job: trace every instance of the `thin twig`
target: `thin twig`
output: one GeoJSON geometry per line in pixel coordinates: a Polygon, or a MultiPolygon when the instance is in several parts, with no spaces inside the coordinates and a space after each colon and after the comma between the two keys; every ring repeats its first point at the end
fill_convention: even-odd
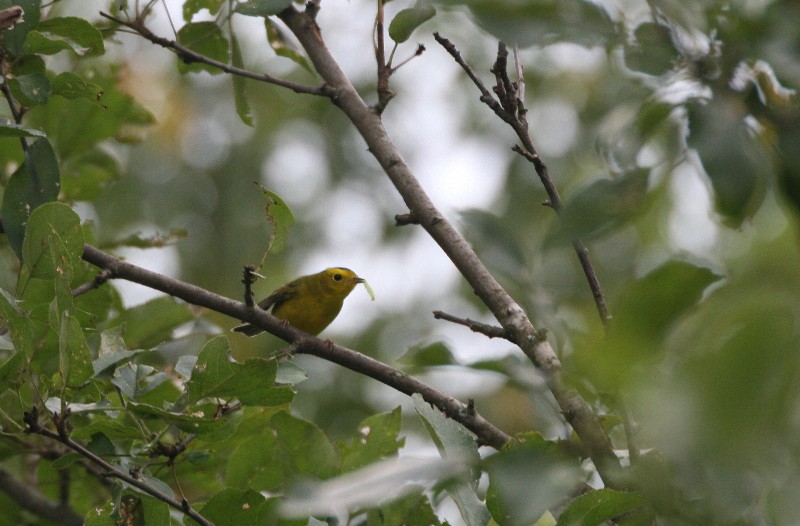
{"type": "Polygon", "coordinates": [[[511,335],[506,330],[501,327],[494,326],[466,318],[460,318],[438,310],[433,311],[434,318],[443,320],[467,327],[473,332],[480,333],[485,335],[490,338],[502,338],[513,342],[511,335]]]}
{"type": "MultiPolygon", "coordinates": [[[[0,56],[0,68],[2,68],[2,82],[0,82],[0,92],[2,92],[7,102],[8,106],[16,124],[21,124],[26,110],[22,105],[18,108],[8,85],[8,73],[5,69],[6,65],[6,60],[0,56]]],[[[21,145],[24,151],[27,151],[29,146],[26,137],[19,137],[21,145]]]]}
{"type": "Polygon", "coordinates": [[[389,81],[392,71],[390,64],[386,62],[385,49],[384,10],[383,8],[384,0],[378,0],[378,10],[376,16],[375,26],[374,43],[377,68],[377,85],[378,101],[374,108],[377,114],[381,114],[385,109],[388,104],[395,95],[389,88],[389,81]]]}
{"type": "Polygon", "coordinates": [[[88,292],[101,286],[110,278],[109,272],[105,270],[101,270],[92,280],[81,285],[73,289],[71,293],[72,297],[76,297],[88,292]]]}
{"type": "Polygon", "coordinates": [[[417,49],[414,54],[404,60],[395,66],[392,66],[390,70],[390,75],[393,74],[400,68],[415,58],[422,55],[426,49],[423,44],[418,44],[417,49]]]}
{"type": "Polygon", "coordinates": [[[30,412],[25,412],[25,421],[28,426],[28,432],[43,436],[62,443],[88,460],[106,470],[106,475],[121,480],[178,510],[182,511],[202,526],[213,526],[213,523],[185,504],[162,492],[154,487],[111,464],[68,436],[65,425],[66,417],[54,415],[54,420],[57,424],[58,432],[54,432],[47,428],[42,426],[38,420],[38,412],[35,408],[30,412]]]}
{"type": "Polygon", "coordinates": [[[289,81],[263,73],[258,73],[233,66],[198,53],[174,41],[156,35],[139,20],[127,21],[101,11],[100,15],[114,22],[132,30],[144,38],[175,53],[182,61],[189,63],[195,62],[206,64],[231,74],[287,88],[297,93],[307,94],[327,97],[331,98],[335,97],[335,92],[325,85],[315,87],[289,81]]]}
{"type": "MultiPolygon", "coordinates": [[[[434,37],[466,73],[481,93],[480,100],[513,129],[523,145],[515,145],[511,148],[533,164],[535,170],[548,196],[546,204],[558,212],[563,207],[559,193],[546,165],[534,145],[528,129],[526,115],[527,111],[522,98],[521,89],[525,86],[520,82],[512,82],[507,73],[508,50],[503,43],[499,43],[496,60],[491,70],[495,76],[496,84],[493,88],[494,97],[488,90],[472,69],[465,61],[454,44],[444,37],[435,32],[434,37]]],[[[573,240],[573,245],[592,294],[601,323],[607,327],[612,317],[608,308],[599,279],[591,261],[587,247],[579,240],[573,240]]],[[[515,55],[515,69],[521,77],[521,67],[515,55]]]]}
{"type": "Polygon", "coordinates": [[[243,269],[243,275],[242,282],[244,285],[245,290],[244,295],[246,305],[251,308],[255,305],[252,286],[255,281],[255,267],[252,265],[245,265],[243,269]]]}

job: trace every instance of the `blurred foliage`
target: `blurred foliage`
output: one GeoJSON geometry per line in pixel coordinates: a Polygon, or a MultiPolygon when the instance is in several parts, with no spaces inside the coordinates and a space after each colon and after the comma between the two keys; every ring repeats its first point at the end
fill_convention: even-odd
{"type": "MultiPolygon", "coordinates": [[[[182,61],[116,27],[79,1],[0,0],[0,9],[21,5],[25,19],[0,35],[3,107],[0,111],[0,319],[0,472],[55,503],[63,501],[88,524],[179,524],[182,519],[163,502],[109,477],[53,440],[26,432],[25,414],[37,409],[40,423],[51,430],[68,409],[69,436],[92,452],[220,524],[504,524],[796,524],[800,517],[799,360],[800,216],[799,2],[474,0],[384,1],[396,65],[425,44],[428,51],[394,71],[391,89],[398,94],[383,113],[387,128],[444,211],[455,216],[481,258],[559,350],[566,378],[594,407],[623,461],[626,492],[602,487],[537,371],[513,348],[431,318],[434,308],[489,323],[485,311],[446,260],[414,226],[394,227],[394,214],[406,211],[351,127],[329,100],[225,75],[207,65],[182,61]],[[228,296],[241,297],[240,269],[274,247],[256,294],[316,267],[345,264],[367,277],[378,292],[375,305],[352,298],[328,335],[474,403],[481,414],[517,437],[498,453],[479,450],[472,434],[415,396],[410,401],[368,379],[304,356],[287,363],[266,358],[282,344],[267,336],[250,340],[220,334],[237,322],[163,296],[153,297],[106,284],[73,297],[72,291],[94,279],[98,271],[81,260],[84,241],[118,251],[138,262],[228,296]],[[451,39],[487,85],[499,38],[518,54],[527,96],[531,134],[565,201],[559,218],[549,206],[532,166],[508,150],[515,138],[478,100],[478,92],[429,35],[435,30],[451,39]],[[604,330],[571,244],[577,238],[586,242],[615,319],[604,330]],[[163,452],[180,443],[187,447],[172,458],[163,452]],[[265,195],[276,208],[263,213],[265,195]]],[[[273,14],[298,3],[287,0],[190,0],[169,4],[176,33],[158,2],[142,18],[153,31],[221,62],[317,86],[309,60],[273,14]]],[[[377,101],[371,37],[376,5],[356,1],[320,7],[321,32],[366,101],[377,101]]],[[[2,524],[50,524],[1,488],[2,524]]],[[[125,18],[141,3],[106,1],[102,9],[125,18]]]]}

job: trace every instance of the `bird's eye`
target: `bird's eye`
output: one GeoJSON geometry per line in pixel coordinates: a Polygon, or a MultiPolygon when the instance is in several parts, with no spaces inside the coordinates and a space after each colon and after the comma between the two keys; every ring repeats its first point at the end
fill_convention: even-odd
{"type": "Polygon", "coordinates": [[[334,274],[333,279],[336,281],[340,281],[344,278],[343,277],[342,275],[337,273],[338,274],[334,274]]]}

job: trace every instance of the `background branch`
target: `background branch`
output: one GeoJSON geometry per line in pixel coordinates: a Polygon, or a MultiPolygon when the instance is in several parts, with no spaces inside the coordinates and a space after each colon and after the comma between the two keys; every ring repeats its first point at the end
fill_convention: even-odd
{"type": "Polygon", "coordinates": [[[19,481],[8,472],[0,468],[0,489],[23,508],[38,516],[54,523],[66,526],[81,526],[84,519],[64,503],[58,503],[51,500],[28,485],[19,481]]]}
{"type": "MultiPolygon", "coordinates": [[[[435,39],[465,71],[481,93],[480,100],[495,112],[494,113],[511,127],[523,145],[515,145],[512,149],[532,163],[537,174],[548,196],[546,204],[558,212],[563,206],[558,190],[550,175],[547,167],[534,145],[528,129],[528,124],[525,116],[527,112],[517,84],[511,81],[507,74],[507,60],[508,54],[505,44],[499,43],[496,61],[491,70],[498,82],[493,89],[497,98],[491,94],[474,71],[464,60],[455,45],[446,38],[434,32],[435,39]]],[[[590,288],[598,313],[603,324],[607,325],[612,319],[596,272],[593,267],[587,247],[579,240],[573,240],[572,244],[590,288]]]]}

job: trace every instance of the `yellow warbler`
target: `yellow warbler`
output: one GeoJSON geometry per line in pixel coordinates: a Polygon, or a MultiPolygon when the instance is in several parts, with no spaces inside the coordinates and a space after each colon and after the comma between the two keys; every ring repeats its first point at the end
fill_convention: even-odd
{"type": "MultiPolygon", "coordinates": [[[[258,304],[261,309],[270,310],[274,316],[307,333],[317,335],[331,323],[340,312],[344,300],[357,284],[366,282],[349,269],[340,267],[333,267],[318,273],[300,277],[280,287],[258,304]]],[[[250,324],[243,324],[232,329],[251,337],[264,331],[250,324]]]]}

